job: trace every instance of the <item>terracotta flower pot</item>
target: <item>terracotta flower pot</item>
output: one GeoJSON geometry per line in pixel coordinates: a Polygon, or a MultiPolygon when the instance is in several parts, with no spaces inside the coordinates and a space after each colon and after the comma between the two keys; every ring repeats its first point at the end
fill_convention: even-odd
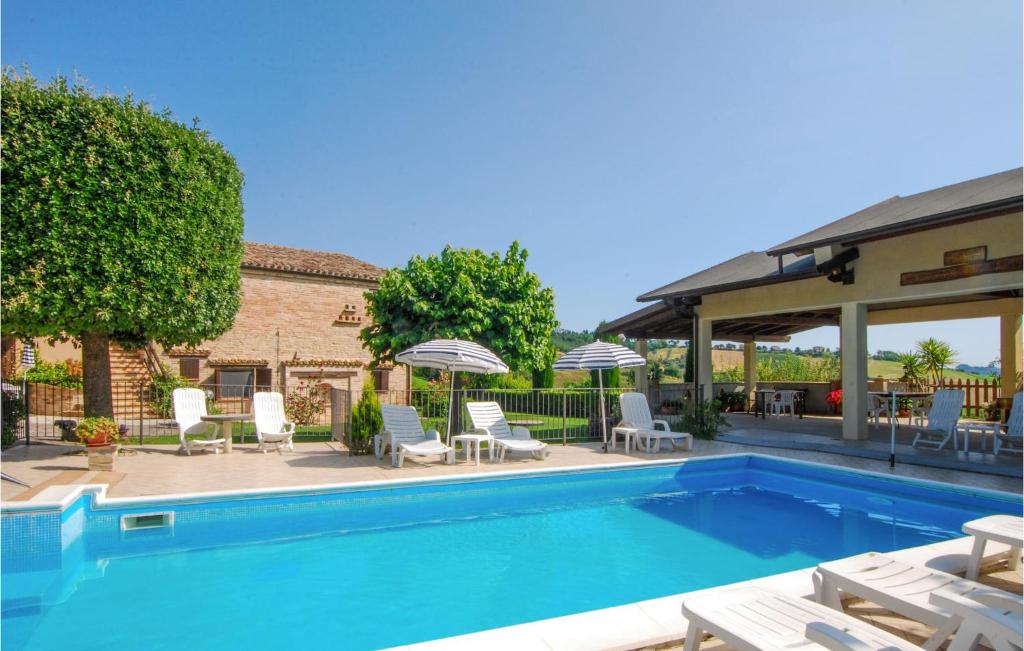
{"type": "Polygon", "coordinates": [[[85,442],[86,447],[100,447],[108,445],[108,436],[106,432],[102,432],[86,439],[85,442]]]}

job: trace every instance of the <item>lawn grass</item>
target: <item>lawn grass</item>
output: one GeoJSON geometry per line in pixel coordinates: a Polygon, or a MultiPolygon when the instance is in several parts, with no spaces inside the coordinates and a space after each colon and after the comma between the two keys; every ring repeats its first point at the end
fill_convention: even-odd
{"type": "MultiPolygon", "coordinates": [[[[532,425],[528,427],[533,438],[544,440],[562,440],[562,418],[558,416],[549,416],[518,412],[507,412],[506,417],[511,421],[521,420],[542,421],[541,425],[532,425]]],[[[310,426],[297,426],[295,440],[302,442],[328,441],[332,439],[329,425],[314,425],[310,426]]],[[[588,439],[588,419],[580,417],[566,417],[566,438],[577,440],[588,439]]],[[[443,434],[446,428],[446,418],[431,417],[421,419],[425,430],[434,429],[443,434]]],[[[178,444],[180,438],[176,435],[144,436],[144,444],[178,444]]],[[[252,423],[243,423],[246,444],[256,442],[255,427],[252,423]]],[[[244,443],[237,423],[233,429],[232,443],[244,443]]],[[[128,445],[137,444],[137,437],[130,437],[122,443],[128,445]]]]}

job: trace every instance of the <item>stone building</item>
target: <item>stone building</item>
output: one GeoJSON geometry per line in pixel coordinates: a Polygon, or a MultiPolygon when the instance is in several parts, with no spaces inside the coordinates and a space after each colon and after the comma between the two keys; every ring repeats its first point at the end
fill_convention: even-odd
{"type": "MultiPolygon", "coordinates": [[[[155,345],[139,351],[126,351],[112,345],[111,370],[116,392],[118,384],[146,382],[160,364],[213,390],[219,400],[244,397],[259,389],[268,388],[286,393],[304,382],[326,383],[336,388],[359,392],[367,375],[374,374],[379,390],[401,391],[409,387],[408,369],[402,366],[371,369],[371,357],[358,338],[359,330],[367,324],[365,292],[375,288],[385,270],[348,255],[247,242],[241,270],[242,302],[231,329],[222,336],[193,348],[178,347],[167,350],[155,345]]],[[[37,342],[40,358],[50,361],[80,358],[80,352],[68,344],[48,345],[43,339],[37,342]]]]}

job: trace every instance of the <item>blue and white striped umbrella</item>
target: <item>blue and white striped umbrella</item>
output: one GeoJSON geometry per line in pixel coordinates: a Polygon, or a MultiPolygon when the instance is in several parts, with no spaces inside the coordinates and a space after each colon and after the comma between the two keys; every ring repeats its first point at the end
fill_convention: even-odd
{"type": "Polygon", "coordinates": [[[630,368],[646,365],[646,360],[625,346],[598,341],[575,348],[564,355],[553,364],[553,369],[562,371],[577,370],[594,370],[598,371],[601,423],[604,446],[603,450],[607,453],[607,439],[605,406],[603,388],[603,380],[601,370],[613,368],[630,368]]]}
{"type": "Polygon", "coordinates": [[[489,373],[509,373],[509,368],[500,358],[488,349],[473,342],[454,339],[438,339],[416,345],[396,355],[395,361],[417,367],[427,367],[460,372],[489,373]]]}
{"type": "MultiPolygon", "coordinates": [[[[509,373],[509,368],[500,358],[488,349],[473,342],[454,339],[438,339],[416,345],[396,355],[395,361],[412,366],[442,369],[452,372],[449,405],[454,405],[454,372],[468,372],[488,374],[495,373],[509,373]]],[[[450,444],[451,430],[451,409],[449,409],[446,430],[446,444],[450,444]]]]}
{"type": "Polygon", "coordinates": [[[554,370],[594,370],[616,368],[628,368],[646,365],[646,360],[635,352],[623,346],[606,342],[597,341],[571,350],[556,361],[553,366],[554,370]]]}

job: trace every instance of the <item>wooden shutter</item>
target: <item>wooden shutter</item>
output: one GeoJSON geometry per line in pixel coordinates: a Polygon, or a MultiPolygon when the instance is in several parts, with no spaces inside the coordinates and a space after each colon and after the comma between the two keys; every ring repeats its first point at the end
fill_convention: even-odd
{"type": "Polygon", "coordinates": [[[266,368],[257,368],[255,371],[255,382],[257,391],[268,391],[271,389],[272,379],[272,369],[266,368]]]}
{"type": "Polygon", "coordinates": [[[389,391],[389,370],[377,369],[373,371],[373,376],[375,387],[377,391],[389,391]]]}
{"type": "Polygon", "coordinates": [[[221,371],[219,368],[214,370],[214,382],[215,400],[221,400],[221,371]]]}
{"type": "Polygon", "coordinates": [[[195,381],[199,380],[199,366],[200,360],[197,358],[179,358],[179,375],[183,378],[189,379],[195,381]]]}

